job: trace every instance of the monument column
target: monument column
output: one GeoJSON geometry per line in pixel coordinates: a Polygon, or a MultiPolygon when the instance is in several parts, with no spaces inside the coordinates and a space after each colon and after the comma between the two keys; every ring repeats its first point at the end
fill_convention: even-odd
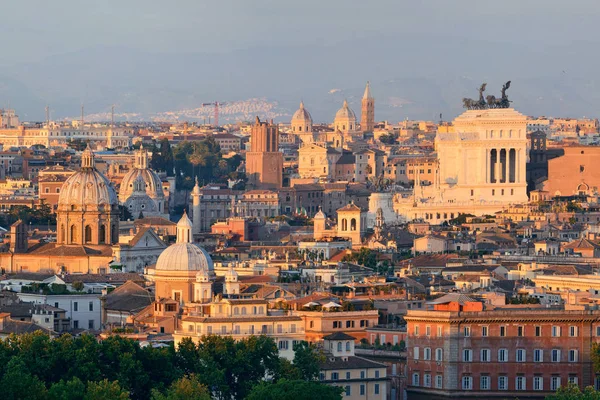
{"type": "Polygon", "coordinates": [[[512,148],[510,149],[509,150],[509,182],[514,183],[516,182],[517,176],[517,161],[516,163],[517,156],[516,149],[512,148]]]}
{"type": "Polygon", "coordinates": [[[485,169],[485,179],[484,183],[490,183],[491,179],[491,173],[490,169],[491,161],[491,153],[490,149],[485,149],[485,160],[486,164],[485,169]]]}
{"type": "Polygon", "coordinates": [[[192,216],[193,220],[192,225],[193,234],[199,234],[202,228],[201,225],[201,211],[200,200],[201,194],[199,186],[197,176],[195,180],[195,185],[192,191],[191,198],[192,196],[192,216]]]}
{"type": "Polygon", "coordinates": [[[496,149],[496,158],[494,167],[494,174],[495,182],[493,183],[500,183],[501,177],[500,175],[501,171],[501,163],[500,165],[501,159],[501,151],[500,149],[496,149]]]}

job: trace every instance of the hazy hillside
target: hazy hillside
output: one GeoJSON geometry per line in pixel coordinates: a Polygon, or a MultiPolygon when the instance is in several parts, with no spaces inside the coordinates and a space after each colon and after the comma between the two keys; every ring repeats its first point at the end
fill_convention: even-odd
{"type": "Polygon", "coordinates": [[[531,115],[596,116],[600,105],[600,89],[593,62],[573,62],[590,43],[581,43],[551,52],[539,52],[524,45],[480,40],[454,41],[450,38],[442,42],[422,36],[399,40],[376,36],[343,42],[333,46],[273,47],[255,48],[220,54],[185,53],[157,54],[117,47],[96,47],[77,52],[47,58],[38,63],[6,66],[0,69],[0,107],[14,107],[24,120],[44,119],[44,104],[50,104],[53,118],[78,116],[80,104],[85,103],[86,114],[107,115],[111,104],[116,104],[117,114],[127,114],[138,119],[184,119],[212,114],[210,107],[198,110],[204,102],[220,101],[232,104],[231,110],[223,110],[221,121],[246,119],[254,114],[279,120],[288,120],[302,98],[316,122],[330,121],[345,97],[358,116],[365,82],[370,79],[376,102],[376,119],[396,121],[408,118],[438,119],[441,112],[447,120],[461,112],[461,98],[478,96],[476,90],[482,81],[488,81],[488,93],[498,95],[503,82],[510,79],[514,83],[508,93],[517,109],[531,115]],[[451,56],[458,52],[464,55],[458,60],[451,56]]]}

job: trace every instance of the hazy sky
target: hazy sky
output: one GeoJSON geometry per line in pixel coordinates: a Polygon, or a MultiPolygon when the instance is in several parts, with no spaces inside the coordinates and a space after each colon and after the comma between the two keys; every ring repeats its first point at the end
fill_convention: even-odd
{"type": "Polygon", "coordinates": [[[500,1],[426,0],[301,0],[159,0],[107,0],[92,2],[77,0],[39,0],[17,1],[1,0],[2,16],[0,26],[3,54],[13,54],[12,58],[3,58],[4,63],[40,60],[46,56],[71,52],[94,46],[123,46],[142,50],[171,51],[227,51],[249,47],[292,45],[333,44],[339,41],[376,34],[397,36],[400,51],[403,41],[422,34],[439,35],[440,39],[472,37],[493,41],[527,41],[537,48],[583,40],[597,40],[600,35],[597,24],[600,16],[600,2],[596,0],[504,0],[500,1]]]}
{"type": "Polygon", "coordinates": [[[497,93],[503,82],[512,78],[511,95],[520,109],[531,114],[584,115],[600,111],[599,46],[600,0],[211,0],[109,0],[93,1],[71,0],[0,0],[0,106],[12,105],[28,118],[41,118],[45,105],[50,103],[58,116],[68,116],[84,102],[89,113],[106,111],[108,105],[117,103],[123,112],[153,112],[196,107],[209,99],[233,101],[259,97],[280,103],[285,112],[292,112],[301,97],[308,103],[316,120],[329,120],[343,98],[360,97],[366,80],[372,81],[380,118],[401,119],[460,112],[461,97],[475,95],[480,82],[487,81],[491,92],[497,93]],[[335,96],[328,95],[333,88],[346,90],[335,96]]]}

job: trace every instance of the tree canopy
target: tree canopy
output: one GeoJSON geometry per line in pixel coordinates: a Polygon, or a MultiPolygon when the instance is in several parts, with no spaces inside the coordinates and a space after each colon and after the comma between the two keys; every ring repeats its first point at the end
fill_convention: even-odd
{"type": "Polygon", "coordinates": [[[246,399],[249,400],[313,400],[317,399],[324,400],[340,400],[342,391],[341,387],[323,385],[313,381],[282,379],[273,384],[262,383],[254,387],[246,399]]]}
{"type": "Polygon", "coordinates": [[[182,141],[172,148],[166,138],[161,140],[159,146],[153,152],[151,166],[154,170],[165,171],[171,177],[174,171],[177,181],[177,187],[189,190],[194,186],[196,176],[201,183],[217,182],[226,183],[229,179],[239,181],[237,189],[243,189],[246,179],[245,174],[237,171],[242,161],[242,157],[237,155],[227,158],[223,158],[220,147],[213,137],[208,137],[202,140],[194,141],[182,141]]]}
{"type": "Polygon", "coordinates": [[[566,386],[562,386],[552,395],[546,397],[547,400],[600,400],[600,392],[596,391],[592,386],[585,387],[584,391],[581,391],[578,385],[570,383],[566,386]]]}
{"type": "Polygon", "coordinates": [[[14,205],[9,208],[8,212],[5,212],[0,215],[0,225],[7,227],[20,220],[27,224],[42,225],[56,225],[56,215],[48,204],[42,199],[37,207],[33,208],[22,205],[14,205]]]}
{"type": "Polygon", "coordinates": [[[215,399],[244,399],[266,393],[273,398],[282,390],[300,393],[311,391],[313,398],[336,399],[341,397],[328,397],[332,392],[317,381],[320,356],[311,345],[305,344],[295,346],[296,363],[292,363],[279,357],[275,341],[265,336],[253,336],[237,341],[229,336],[205,335],[197,345],[188,338],[182,341],[177,349],[173,346],[162,348],[140,347],[138,342],[118,336],[113,336],[101,341],[89,335],[74,337],[67,335],[52,339],[40,332],[30,334],[13,335],[0,342],[0,381],[3,399],[67,399],[111,400],[140,399],[165,400],[194,399],[202,400],[215,399]],[[270,389],[287,378],[292,380],[270,389]],[[303,385],[304,389],[295,389],[295,385],[303,385]]]}

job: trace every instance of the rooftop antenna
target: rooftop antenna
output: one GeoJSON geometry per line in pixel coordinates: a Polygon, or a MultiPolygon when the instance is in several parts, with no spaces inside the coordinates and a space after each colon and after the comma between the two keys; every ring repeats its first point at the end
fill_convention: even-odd
{"type": "Polygon", "coordinates": [[[45,108],[46,119],[46,123],[47,127],[49,127],[50,113],[50,109],[48,105],[45,108]]]}
{"type": "Polygon", "coordinates": [[[115,127],[114,126],[114,106],[115,108],[114,103],[111,107],[111,128],[115,127]]]}
{"type": "Polygon", "coordinates": [[[81,108],[81,127],[83,127],[84,123],[84,106],[82,103],[81,108]]]}

